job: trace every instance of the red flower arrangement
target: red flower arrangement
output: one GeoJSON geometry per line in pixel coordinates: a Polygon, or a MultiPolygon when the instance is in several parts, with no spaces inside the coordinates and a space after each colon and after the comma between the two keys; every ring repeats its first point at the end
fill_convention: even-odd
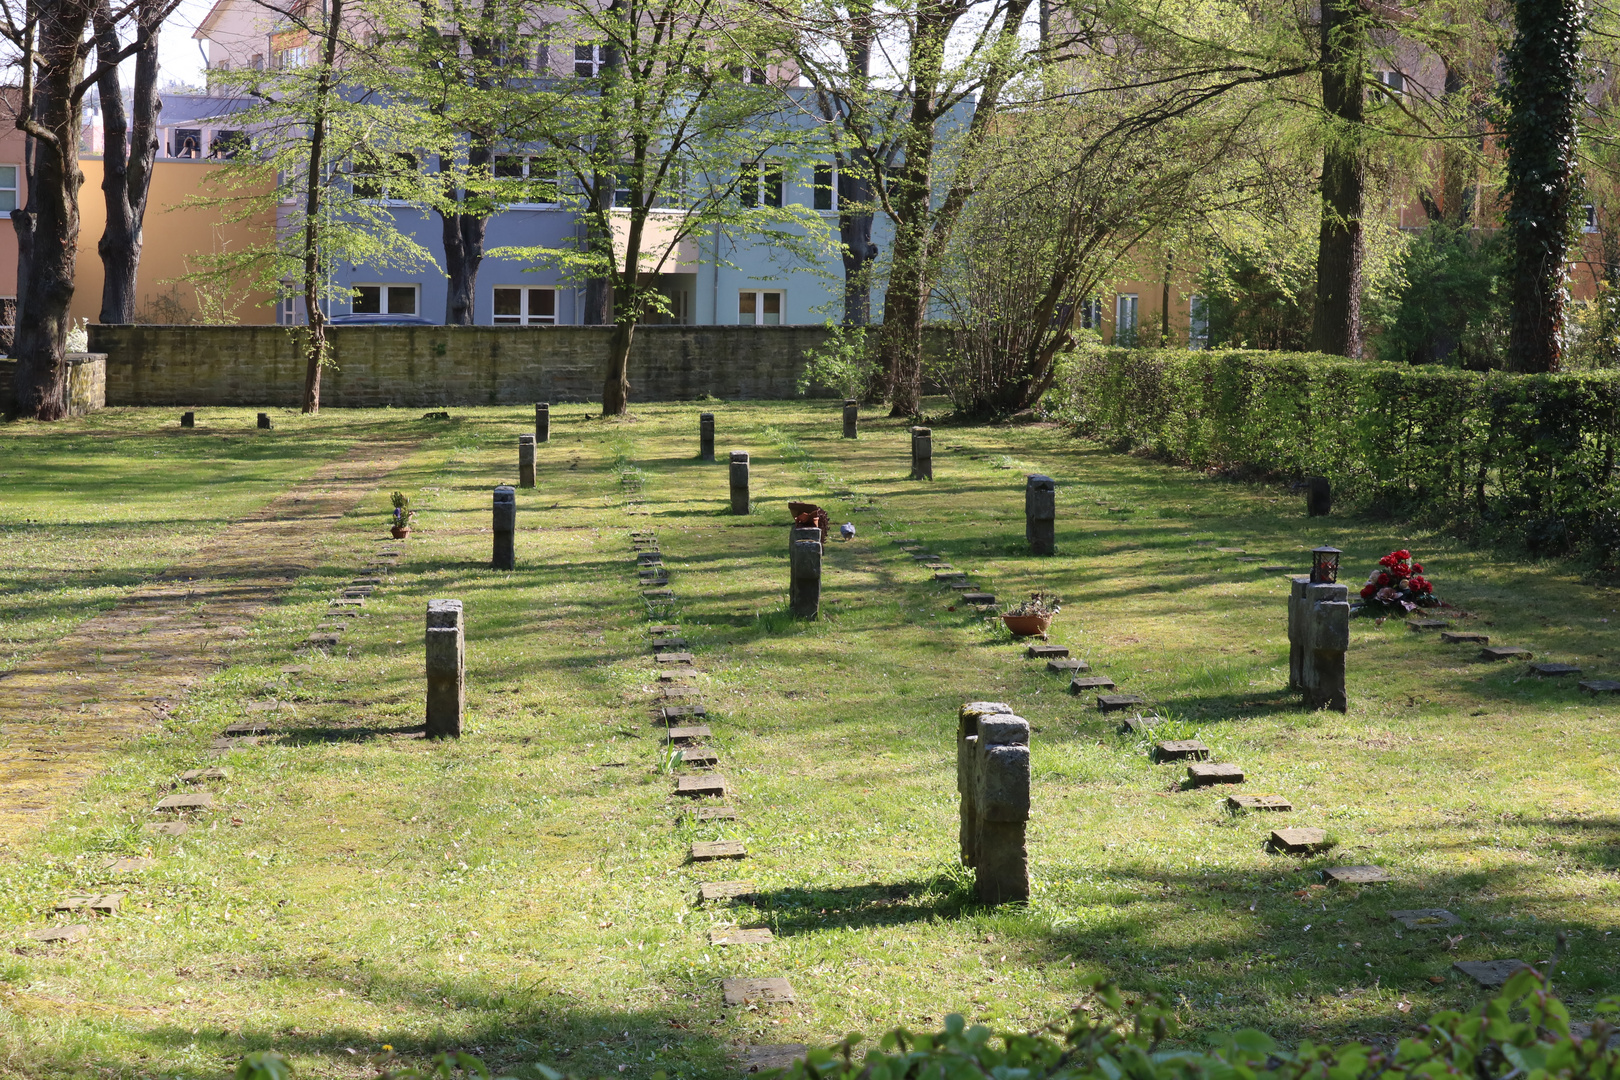
{"type": "Polygon", "coordinates": [[[1359,594],[1369,607],[1408,612],[1418,607],[1436,606],[1441,602],[1433,594],[1433,586],[1423,575],[1423,565],[1412,562],[1411,551],[1402,548],[1379,559],[1379,569],[1372,571],[1359,594]]]}

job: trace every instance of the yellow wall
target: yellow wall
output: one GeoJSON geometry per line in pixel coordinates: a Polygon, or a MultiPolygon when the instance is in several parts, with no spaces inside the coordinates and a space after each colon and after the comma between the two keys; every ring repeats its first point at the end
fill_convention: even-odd
{"type": "MultiPolygon", "coordinates": [[[[139,267],[136,318],[138,322],[188,321],[177,310],[196,318],[197,302],[193,285],[177,280],[195,265],[196,255],[227,250],[238,250],[267,237],[274,226],[273,210],[252,222],[221,224],[222,211],[216,208],[184,206],[187,196],[219,194],[209,182],[211,175],[224,167],[221,163],[190,160],[160,160],[155,163],[143,232],[143,249],[139,267]]],[[[86,178],[80,194],[81,221],[74,299],[69,312],[74,319],[99,320],[104,271],[97,249],[105,224],[102,160],[86,157],[81,163],[86,178]]],[[[226,302],[235,305],[230,321],[246,324],[275,323],[273,300],[269,294],[245,289],[233,293],[226,302]]]]}

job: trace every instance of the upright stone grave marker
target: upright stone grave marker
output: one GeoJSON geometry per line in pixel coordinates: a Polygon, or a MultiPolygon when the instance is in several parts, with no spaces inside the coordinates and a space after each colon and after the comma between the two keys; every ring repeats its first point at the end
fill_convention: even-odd
{"type": "Polygon", "coordinates": [[[959,711],[958,744],[958,787],[961,800],[960,846],[964,863],[976,871],[976,893],[981,902],[994,903],[1029,899],[1025,830],[1030,808],[1029,724],[1003,703],[976,702],[963,705],[959,711]]]}
{"type": "Polygon", "coordinates": [[[750,462],[749,453],[745,451],[732,451],[730,454],[729,477],[731,512],[735,515],[748,515],[750,506],[750,462]]]}
{"type": "Polygon", "coordinates": [[[911,428],[911,446],[912,462],[910,478],[914,480],[921,479],[932,480],[932,441],[930,428],[918,426],[911,428]]]}
{"type": "Polygon", "coordinates": [[[1051,477],[1040,474],[1032,474],[1027,477],[1026,490],[1026,538],[1032,555],[1050,555],[1055,553],[1055,482],[1051,477]]]}
{"type": "Polygon", "coordinates": [[[843,407],[843,437],[847,439],[858,439],[858,402],[854,399],[845,399],[843,407]]]}
{"type": "Polygon", "coordinates": [[[183,428],[194,428],[195,424],[195,413],[192,411],[188,411],[182,414],[179,425],[183,428]]]}
{"type": "Polygon", "coordinates": [[[535,405],[535,442],[540,443],[549,443],[549,425],[550,421],[549,408],[549,403],[542,402],[535,405]]]}
{"type": "Polygon", "coordinates": [[[711,461],[715,460],[714,442],[715,428],[714,413],[705,412],[700,414],[700,460],[711,461]]]}
{"type": "Polygon", "coordinates": [[[1307,708],[1326,708],[1346,713],[1345,656],[1349,642],[1349,610],[1347,586],[1342,584],[1318,584],[1301,575],[1293,578],[1288,614],[1288,631],[1290,646],[1290,688],[1302,692],[1307,708]]]}
{"type": "Polygon", "coordinates": [[[535,435],[521,435],[519,439],[518,455],[519,461],[519,486],[525,488],[533,488],[535,484],[535,465],[536,443],[535,435]]]}
{"type": "Polygon", "coordinates": [[[426,616],[426,734],[428,738],[459,738],[465,709],[464,644],[463,604],[460,600],[438,599],[429,601],[426,616]]]}
{"type": "Polygon", "coordinates": [[[257,429],[268,430],[272,429],[272,423],[269,414],[261,412],[257,414],[257,429]]]}
{"type": "Polygon", "coordinates": [[[1331,513],[1332,499],[1330,482],[1324,477],[1315,476],[1306,479],[1306,492],[1307,512],[1309,517],[1327,516],[1331,513]]]}
{"type": "Polygon", "coordinates": [[[493,547],[492,568],[499,570],[511,570],[515,568],[515,526],[516,512],[515,489],[506,484],[494,488],[492,525],[493,529],[493,547]]]}
{"type": "MultiPolygon", "coordinates": [[[[800,539],[793,542],[790,560],[790,605],[793,615],[798,618],[813,619],[818,618],[821,586],[822,545],[818,540],[800,539]]],[[[816,532],[820,530],[804,530],[816,532]]]]}

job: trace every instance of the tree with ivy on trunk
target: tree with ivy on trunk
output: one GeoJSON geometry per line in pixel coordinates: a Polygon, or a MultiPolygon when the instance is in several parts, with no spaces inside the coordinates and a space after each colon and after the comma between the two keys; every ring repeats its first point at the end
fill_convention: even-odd
{"type": "Polygon", "coordinates": [[[137,278],[143,243],[143,223],[158,140],[156,128],[161,102],[157,92],[159,29],[169,6],[149,0],[136,0],[133,10],[134,73],[129,109],[125,108],[117,61],[125,47],[109,0],[101,0],[92,19],[96,54],[102,70],[97,86],[104,126],[102,191],[106,212],[104,230],[97,247],[105,271],[99,321],[104,324],[126,324],[133,321],[137,294],[137,278]]]}
{"type": "Polygon", "coordinates": [[[1358,0],[1323,0],[1321,7],[1321,103],[1326,127],[1321,176],[1321,219],[1318,243],[1317,284],[1312,332],[1312,349],[1321,352],[1359,358],[1363,345],[1361,310],[1363,247],[1364,129],[1369,17],[1358,0]]]}

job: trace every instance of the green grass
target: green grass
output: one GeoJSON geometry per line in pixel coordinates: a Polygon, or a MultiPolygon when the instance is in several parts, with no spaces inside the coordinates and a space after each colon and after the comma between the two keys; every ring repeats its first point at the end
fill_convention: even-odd
{"type": "MultiPolygon", "coordinates": [[[[1349,579],[1393,547],[1412,547],[1442,593],[1496,640],[1615,675],[1617,595],[1558,563],[1527,563],[1376,521],[1305,519],[1301,499],[1122,457],[1041,427],[935,428],[934,482],[911,482],[904,422],[866,419],[859,442],[844,442],[836,404],[642,405],[633,422],[604,423],[585,406],[555,407],[537,490],[519,492],[518,570],[488,571],[490,488],[512,478],[525,409],[458,410],[384,486],[409,492],[420,517],[402,566],[336,655],[300,679],[279,673],[333,588],[384,535],[388,490],[332,528],[354,560],[307,579],[260,623],[271,645],[197,688],[160,732],[132,747],[32,845],[0,864],[0,930],[19,949],[0,965],[4,1076],[227,1076],[243,1050],[278,1047],[312,1076],[369,1076],[385,1043],[409,1059],[454,1046],[506,1065],[541,1060],[587,1075],[726,1077],[733,1048],[749,1042],[825,1042],[898,1024],[937,1025],[948,1011],[1021,1028],[1057,1018],[1097,974],[1175,1002],[1193,1042],[1228,1026],[1258,1025],[1284,1040],[1391,1035],[1433,1010],[1479,999],[1448,967],[1453,959],[1548,958],[1560,929],[1571,941],[1554,981],[1578,1018],[1617,984],[1615,707],[1390,624],[1353,623],[1349,715],[1303,713],[1286,694],[1285,579],[1213,550],[1226,545],[1297,566],[1317,542],[1344,547],[1349,579]],[[1149,763],[1146,740],[1124,736],[991,624],[951,603],[892,541],[921,538],[1007,600],[1043,588],[1066,600],[1052,636],[1249,773],[1247,789],[1291,796],[1293,815],[1232,816],[1218,793],[1179,791],[1182,768],[1149,763]],[[955,857],[954,710],[965,699],[1006,700],[1034,725],[1030,905],[981,909],[955,857]],[[681,813],[647,709],[652,679],[627,533],[657,529],[740,821],[696,826],[681,813]],[[268,697],[295,703],[287,739],[231,755],[217,810],[128,885],[127,909],[79,945],[46,950],[20,941],[62,891],[108,885],[94,859],[147,847],[138,823],[223,725],[268,697]],[[468,625],[469,717],[465,738],[445,747],[400,736],[421,719],[421,613],[435,596],[461,597],[468,625]],[[861,534],[828,550],[820,622],[786,618],[786,501],[817,500],[861,534]],[[1023,469],[1059,480],[1058,556],[1023,554],[1023,469]],[[788,1009],[722,1010],[717,981],[732,975],[787,975],[800,999],[788,1009]],[[1309,860],[1266,854],[1263,840],[1279,824],[1323,826],[1338,847],[1309,860]],[[1394,885],[1317,890],[1317,869],[1341,861],[1386,865],[1394,885]],[[727,513],[726,449],[751,450],[755,513],[727,513]],[[1388,909],[1444,905],[1467,921],[1452,935],[1400,930],[1388,909]],[[686,865],[692,839],[742,838],[751,856],[737,868],[686,865]],[[752,879],[760,900],[718,909],[694,903],[699,880],[752,879]],[[725,950],[708,945],[707,930],[731,923],[774,927],[774,944],[725,950]],[[717,411],[719,462],[696,461],[698,408],[717,411]]],[[[1,426],[10,471],[26,469],[26,511],[5,487],[6,574],[19,588],[54,597],[69,566],[97,581],[97,604],[364,435],[416,420],[374,411],[282,420],[274,440],[180,444],[156,414],[129,411],[56,426],[1,426]],[[86,548],[70,525],[101,516],[152,544],[86,548]],[[58,523],[19,537],[18,517],[58,523]]],[[[9,645],[20,656],[49,643],[43,615],[9,645]]]]}

